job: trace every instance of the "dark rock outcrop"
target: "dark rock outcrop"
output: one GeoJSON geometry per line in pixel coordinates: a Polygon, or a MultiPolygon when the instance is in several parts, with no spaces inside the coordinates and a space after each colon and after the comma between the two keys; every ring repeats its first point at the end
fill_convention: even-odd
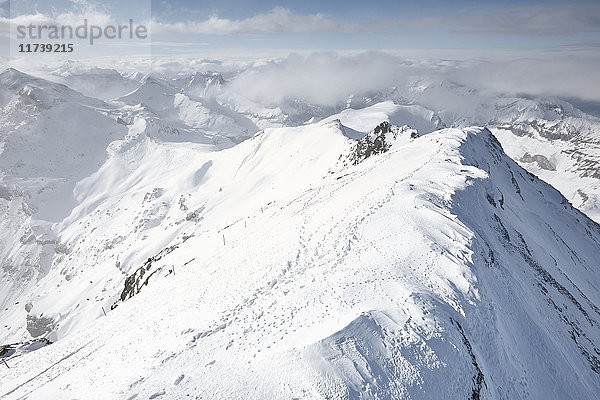
{"type": "Polygon", "coordinates": [[[392,125],[388,121],[384,121],[375,127],[373,131],[362,138],[358,140],[349,158],[352,164],[356,165],[371,156],[387,152],[392,146],[394,141],[401,135],[410,135],[410,139],[415,139],[419,136],[417,130],[411,128],[407,125],[400,126],[392,125]]]}

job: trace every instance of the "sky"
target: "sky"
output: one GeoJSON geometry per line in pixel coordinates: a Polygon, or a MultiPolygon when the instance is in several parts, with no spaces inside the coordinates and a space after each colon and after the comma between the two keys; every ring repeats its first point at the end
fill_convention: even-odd
{"type": "MultiPolygon", "coordinates": [[[[150,28],[151,34],[146,40],[133,41],[98,39],[95,47],[76,43],[79,54],[146,53],[172,55],[235,50],[283,50],[287,51],[320,50],[454,49],[559,48],[569,47],[600,49],[600,2],[584,0],[566,2],[562,1],[465,0],[381,1],[348,0],[342,1],[282,1],[260,0],[256,1],[224,0],[197,1],[189,0],[133,0],[129,1],[63,0],[44,1],[30,0],[0,0],[0,24],[3,37],[8,32],[14,33],[15,25],[31,23],[75,24],[85,18],[102,26],[127,22],[131,19],[150,28]]],[[[12,38],[13,51],[20,42],[12,38]]]]}
{"type": "Polygon", "coordinates": [[[161,25],[160,32],[190,37],[191,32],[198,34],[218,32],[226,37],[218,38],[201,35],[207,44],[231,45],[235,42],[252,47],[281,47],[330,49],[448,48],[547,47],[598,43],[600,39],[600,5],[597,1],[545,2],[501,0],[497,1],[429,1],[313,1],[259,1],[255,2],[221,1],[192,2],[188,1],[167,2],[158,0],[152,3],[152,15],[161,25]],[[177,30],[174,21],[183,22],[177,30]],[[221,25],[219,21],[229,23],[221,25]]]}

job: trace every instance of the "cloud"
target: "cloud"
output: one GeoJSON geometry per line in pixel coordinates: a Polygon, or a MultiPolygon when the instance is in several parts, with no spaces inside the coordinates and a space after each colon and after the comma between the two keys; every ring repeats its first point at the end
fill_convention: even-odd
{"type": "Polygon", "coordinates": [[[56,23],[60,25],[68,25],[75,26],[83,23],[84,19],[87,19],[88,25],[105,26],[114,23],[114,19],[108,14],[94,9],[87,9],[82,12],[76,12],[72,11],[61,13],[57,15],[53,18],[56,23]]]}
{"type": "Polygon", "coordinates": [[[295,32],[322,32],[331,31],[348,32],[357,30],[357,26],[341,24],[320,13],[309,15],[298,14],[288,9],[281,7],[275,7],[271,11],[244,19],[235,20],[223,18],[215,15],[204,21],[196,22],[163,23],[156,20],[152,21],[152,33],[203,34],[226,35],[295,32]]]}
{"type": "Polygon", "coordinates": [[[388,89],[396,84],[403,82],[405,69],[404,62],[384,53],[365,53],[349,57],[344,57],[334,53],[316,53],[309,56],[294,54],[279,62],[273,62],[247,70],[232,81],[228,89],[263,104],[276,104],[287,98],[306,100],[314,104],[325,105],[330,105],[343,100],[349,95],[353,93],[388,89]]]}
{"type": "Polygon", "coordinates": [[[407,25],[427,27],[443,27],[451,29],[454,33],[485,33],[509,35],[520,35],[541,37],[546,36],[571,35],[584,32],[600,32],[600,4],[574,4],[566,3],[558,5],[544,5],[509,7],[490,7],[483,10],[471,10],[465,14],[453,16],[434,16],[406,21],[407,25]]]}
{"type": "Polygon", "coordinates": [[[110,15],[93,4],[89,4],[84,0],[73,0],[74,6],[69,10],[65,10],[62,12],[55,12],[51,14],[44,14],[39,12],[9,16],[7,15],[0,15],[0,36],[7,37],[15,33],[16,26],[20,25],[27,26],[31,24],[38,26],[45,25],[55,25],[59,26],[64,25],[75,26],[83,24],[84,20],[87,20],[88,25],[104,26],[114,23],[114,19],[110,15]]]}
{"type": "Polygon", "coordinates": [[[45,25],[53,23],[52,19],[45,15],[41,13],[37,13],[35,14],[26,14],[17,16],[12,18],[4,17],[0,17],[0,36],[5,37],[10,37],[11,27],[14,34],[14,27],[20,25],[24,25],[26,26],[30,24],[39,25],[45,25]]]}
{"type": "Polygon", "coordinates": [[[479,89],[491,92],[562,97],[567,98],[576,98],[589,101],[600,101],[600,94],[597,89],[600,85],[600,72],[598,68],[600,64],[600,56],[581,55],[565,52],[565,54],[557,53],[549,53],[544,56],[533,58],[522,58],[511,60],[491,62],[484,62],[462,68],[457,69],[448,73],[448,78],[479,89]]]}
{"type": "Polygon", "coordinates": [[[349,96],[370,96],[394,91],[404,101],[419,99],[432,107],[452,107],[452,102],[468,103],[476,108],[481,100],[478,96],[510,95],[554,96],[600,102],[600,94],[597,89],[600,85],[600,55],[585,51],[579,52],[566,49],[561,52],[532,52],[528,54],[518,51],[501,53],[497,58],[479,59],[472,54],[455,53],[455,60],[409,60],[405,57],[382,52],[372,52],[349,55],[341,55],[337,53],[316,53],[305,56],[295,54],[283,59],[251,66],[232,80],[226,89],[231,94],[231,98],[242,96],[258,104],[276,106],[286,99],[300,99],[320,106],[331,106],[345,102],[349,96]],[[431,88],[430,95],[414,92],[422,84],[431,88]],[[447,90],[442,88],[457,86],[464,86],[464,91],[447,90]],[[437,101],[439,96],[451,96],[452,100],[437,101]]]}
{"type": "Polygon", "coordinates": [[[0,17],[8,17],[9,15],[9,8],[10,4],[9,4],[8,0],[0,0],[0,17]]]}
{"type": "MultiPolygon", "coordinates": [[[[354,95],[357,101],[363,96],[394,92],[397,100],[404,103],[414,101],[428,108],[454,111],[459,114],[467,110],[476,114],[480,106],[498,94],[505,95],[553,96],[600,103],[600,68],[600,55],[596,48],[564,48],[549,50],[436,50],[427,52],[423,50],[406,50],[390,52],[327,52],[284,55],[277,51],[202,51],[202,55],[127,56],[104,55],[85,61],[91,65],[117,69],[124,72],[149,71],[170,77],[197,71],[218,71],[229,81],[221,95],[241,105],[246,101],[266,107],[278,107],[283,101],[298,99],[326,107],[344,105],[349,96],[354,95]],[[425,86],[428,90],[420,92],[425,86]]],[[[31,58],[14,59],[15,67],[34,74],[47,70],[49,59],[44,56],[36,66],[31,58]]]]}

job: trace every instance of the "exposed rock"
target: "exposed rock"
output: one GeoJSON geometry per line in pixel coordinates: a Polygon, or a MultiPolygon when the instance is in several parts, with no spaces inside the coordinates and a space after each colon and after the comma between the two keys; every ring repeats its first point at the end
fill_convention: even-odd
{"type": "Polygon", "coordinates": [[[578,189],[577,192],[581,197],[583,201],[583,203],[585,203],[589,200],[589,196],[584,192],[580,189],[578,189]]]}
{"type": "Polygon", "coordinates": [[[162,267],[157,268],[152,264],[159,260],[179,247],[178,245],[173,245],[162,250],[154,256],[149,258],[146,262],[133,273],[126,278],[124,284],[124,288],[120,295],[119,300],[112,305],[111,310],[117,307],[119,302],[122,302],[132,297],[140,292],[143,286],[148,285],[150,278],[162,269],[162,267]]]}
{"type": "Polygon", "coordinates": [[[164,188],[155,188],[150,192],[146,193],[143,202],[144,203],[160,198],[164,193],[164,188]]]}
{"type": "Polygon", "coordinates": [[[525,163],[529,163],[536,162],[540,168],[545,169],[543,170],[555,171],[556,169],[550,162],[546,156],[538,154],[534,155],[528,154],[530,153],[526,153],[521,157],[520,161],[525,163]]]}
{"type": "Polygon", "coordinates": [[[3,199],[8,201],[12,200],[13,196],[13,194],[11,190],[7,187],[3,186],[0,186],[0,199],[3,199]]]}
{"type": "Polygon", "coordinates": [[[384,153],[389,151],[395,141],[402,135],[409,135],[410,139],[414,139],[419,136],[417,130],[411,128],[407,125],[400,126],[392,125],[389,122],[385,121],[375,127],[373,131],[362,138],[358,140],[349,158],[351,163],[355,165],[359,163],[373,155],[384,153]]]}
{"type": "Polygon", "coordinates": [[[32,337],[36,338],[51,332],[55,326],[55,320],[51,317],[45,317],[42,315],[37,316],[29,314],[31,315],[27,315],[27,330],[32,337]]]}
{"type": "Polygon", "coordinates": [[[6,359],[16,357],[29,352],[37,350],[48,345],[52,344],[52,342],[45,338],[39,338],[28,341],[4,345],[0,345],[0,358],[4,358],[6,359]]]}
{"type": "Polygon", "coordinates": [[[122,118],[121,117],[117,117],[116,122],[122,125],[125,125],[126,126],[130,124],[122,118]]]}

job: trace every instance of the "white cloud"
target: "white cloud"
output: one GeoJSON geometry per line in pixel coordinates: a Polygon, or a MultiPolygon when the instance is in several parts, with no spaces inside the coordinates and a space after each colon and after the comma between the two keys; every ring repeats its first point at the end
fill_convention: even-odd
{"type": "Polygon", "coordinates": [[[88,25],[105,26],[115,22],[110,15],[103,12],[92,9],[88,9],[82,12],[75,12],[71,11],[58,14],[54,17],[54,21],[60,25],[67,25],[74,26],[82,24],[86,19],[88,24],[88,25]]]}
{"type": "MultiPolygon", "coordinates": [[[[314,104],[329,106],[346,100],[349,95],[371,93],[378,91],[388,92],[394,87],[408,98],[412,92],[406,91],[407,85],[421,82],[430,85],[453,82],[485,94],[501,93],[511,95],[554,96],[600,102],[600,68],[600,55],[596,48],[564,49],[547,51],[519,50],[482,51],[478,50],[446,50],[442,51],[408,50],[390,52],[312,53],[285,55],[278,51],[224,50],[220,52],[213,50],[202,51],[202,56],[183,55],[124,57],[106,56],[87,60],[91,65],[117,69],[130,72],[145,70],[151,65],[153,71],[170,76],[185,73],[211,70],[223,73],[229,82],[225,89],[234,97],[243,96],[259,104],[277,106],[283,99],[304,99],[314,104]]],[[[447,108],[453,101],[472,102],[475,108],[479,99],[476,94],[451,99],[435,98],[444,95],[444,90],[433,91],[427,101],[434,107],[437,103],[447,108]]],[[[21,59],[24,64],[15,66],[36,74],[30,59],[21,59]]],[[[47,63],[45,56],[40,62],[47,63]]]]}
{"type": "Polygon", "coordinates": [[[598,67],[600,63],[600,55],[593,56],[567,53],[550,53],[540,57],[523,58],[499,62],[485,62],[454,70],[448,73],[449,78],[464,84],[492,92],[502,92],[512,94],[546,95],[594,101],[600,101],[600,94],[597,89],[600,85],[600,71],[598,67]]]}
{"type": "Polygon", "coordinates": [[[289,32],[301,32],[350,31],[357,30],[356,26],[341,24],[322,14],[302,15],[282,7],[276,7],[269,12],[244,19],[234,20],[212,16],[207,20],[199,22],[189,22],[167,23],[152,21],[152,33],[204,34],[226,35],[289,32]]]}
{"type": "MultiPolygon", "coordinates": [[[[234,96],[241,95],[259,104],[276,105],[285,99],[303,99],[315,104],[327,106],[346,101],[348,96],[390,91],[396,86],[400,95],[412,96],[407,86],[420,81],[432,86],[450,82],[487,94],[502,93],[510,95],[554,96],[600,102],[600,94],[597,89],[600,85],[600,55],[587,52],[576,52],[566,49],[561,52],[533,52],[525,58],[523,52],[503,53],[494,59],[481,60],[476,56],[456,53],[454,61],[448,60],[411,61],[403,57],[381,52],[372,52],[349,55],[340,55],[336,53],[316,53],[308,56],[292,55],[285,59],[248,68],[233,80],[227,88],[234,96]]],[[[477,102],[477,96],[470,99],[463,96],[455,101],[477,102]]],[[[429,98],[432,104],[436,103],[436,98],[429,98]]]]}
{"type": "Polygon", "coordinates": [[[0,0],[0,17],[8,17],[9,15],[9,4],[8,0],[0,0]]]}
{"type": "Polygon", "coordinates": [[[342,57],[335,53],[316,53],[306,57],[295,54],[280,62],[270,63],[245,71],[231,83],[229,90],[243,95],[263,104],[276,104],[285,98],[301,98],[315,104],[328,105],[345,99],[349,94],[371,90],[382,90],[404,81],[404,74],[405,70],[402,66],[403,62],[389,55],[382,53],[366,53],[349,57],[342,57]]]}
{"type": "Polygon", "coordinates": [[[83,24],[86,19],[88,25],[104,26],[115,23],[114,19],[107,13],[99,9],[97,6],[89,4],[84,0],[76,0],[72,2],[76,5],[73,9],[49,14],[37,13],[24,14],[9,16],[0,16],[0,36],[9,37],[12,32],[14,36],[16,27],[20,25],[27,26],[31,24],[36,26],[47,25],[64,25],[75,26],[83,24]]]}
{"type": "Polygon", "coordinates": [[[4,17],[0,17],[0,36],[9,37],[11,33],[11,27],[14,34],[14,27],[20,25],[26,26],[30,24],[41,25],[53,23],[52,19],[45,15],[40,13],[34,14],[25,14],[21,15],[11,18],[4,17]]]}

